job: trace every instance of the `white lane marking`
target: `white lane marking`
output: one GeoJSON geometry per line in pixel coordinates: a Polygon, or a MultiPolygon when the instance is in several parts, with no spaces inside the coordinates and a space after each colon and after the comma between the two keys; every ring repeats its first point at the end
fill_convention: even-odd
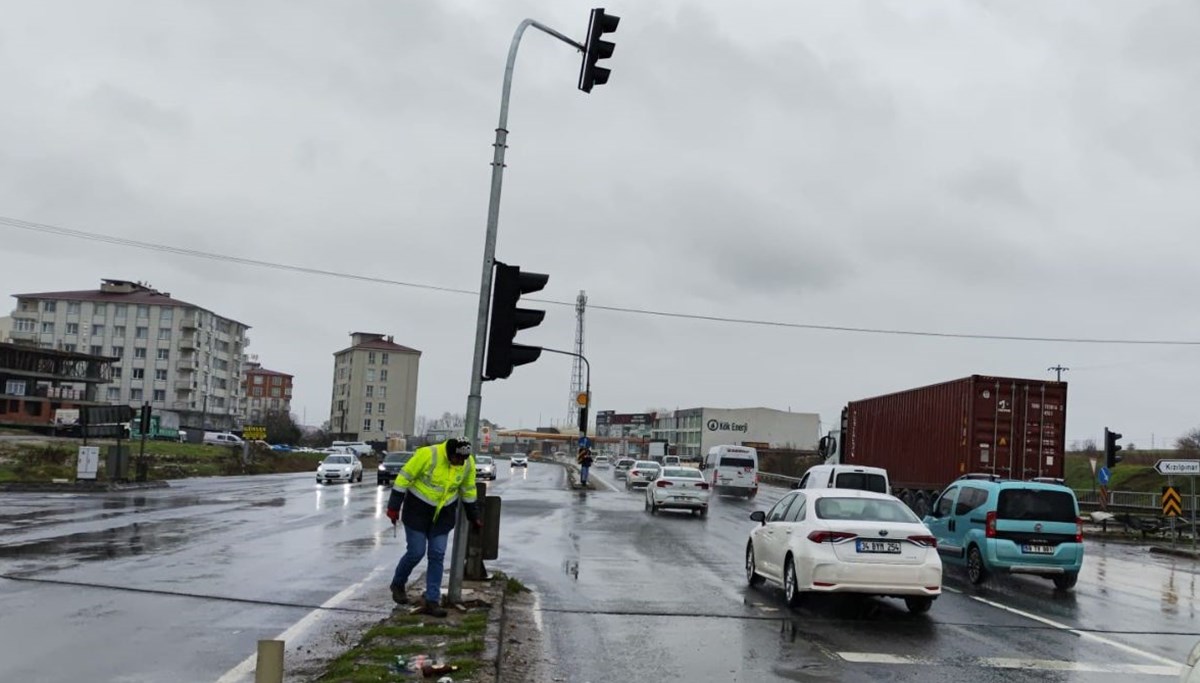
{"type": "Polygon", "coordinates": [[[837,656],[850,663],[901,665],[940,665],[957,667],[974,666],[987,668],[1121,674],[1134,674],[1173,677],[1179,674],[1180,669],[1179,665],[1148,665],[1113,663],[1113,664],[1073,662],[1069,661],[990,657],[957,659],[941,661],[931,658],[883,653],[851,652],[838,652],[837,656]]]}
{"type": "MultiPolygon", "coordinates": [[[[387,565],[378,565],[364,579],[348,587],[335,595],[273,639],[285,641],[293,640],[313,626],[324,615],[324,611],[338,606],[347,600],[373,579],[387,565]]],[[[254,673],[257,657],[257,653],[251,655],[219,678],[215,683],[239,683],[254,673]]]]}
{"type": "Polygon", "coordinates": [[[943,585],[943,590],[959,594],[981,603],[1052,627],[1075,635],[1081,638],[1106,645],[1113,648],[1158,662],[1163,665],[1175,667],[1178,672],[1180,663],[1145,650],[1121,643],[1099,635],[1082,631],[1056,621],[977,596],[966,594],[961,590],[943,585]]]}
{"type": "Polygon", "coordinates": [[[616,492],[620,490],[614,485],[610,483],[602,477],[589,477],[589,481],[598,481],[610,490],[616,492]]]}

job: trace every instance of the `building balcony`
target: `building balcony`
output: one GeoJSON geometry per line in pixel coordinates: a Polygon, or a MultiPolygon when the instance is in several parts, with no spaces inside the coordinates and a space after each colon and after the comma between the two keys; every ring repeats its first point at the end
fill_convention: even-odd
{"type": "Polygon", "coordinates": [[[177,346],[183,350],[197,350],[197,342],[195,336],[186,336],[179,339],[177,346]]]}
{"type": "Polygon", "coordinates": [[[191,381],[179,380],[174,383],[174,387],[175,391],[180,392],[189,392],[195,389],[191,381]]]}
{"type": "Polygon", "coordinates": [[[179,360],[176,364],[176,369],[181,372],[194,372],[197,368],[196,362],[192,360],[179,360]]]}
{"type": "Polygon", "coordinates": [[[180,411],[190,411],[195,409],[191,407],[191,403],[186,401],[177,401],[170,404],[170,409],[180,411]]]}
{"type": "Polygon", "coordinates": [[[183,329],[199,329],[198,316],[193,314],[194,315],[185,315],[180,318],[180,327],[183,329]]]}

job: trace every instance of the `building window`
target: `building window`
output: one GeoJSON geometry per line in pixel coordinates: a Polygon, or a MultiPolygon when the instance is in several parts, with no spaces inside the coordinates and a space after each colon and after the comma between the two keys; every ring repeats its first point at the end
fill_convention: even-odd
{"type": "Polygon", "coordinates": [[[376,373],[374,369],[368,369],[367,371],[366,378],[367,382],[372,382],[376,381],[376,373]]]}
{"type": "Polygon", "coordinates": [[[377,404],[377,414],[381,415],[385,414],[385,403],[381,402],[377,404]]]}
{"type": "Polygon", "coordinates": [[[26,319],[17,319],[15,322],[15,331],[20,332],[32,332],[36,330],[36,324],[34,320],[26,319]]]}
{"type": "Polygon", "coordinates": [[[149,317],[149,305],[137,305],[137,315],[138,319],[145,319],[149,317]]]}
{"type": "Polygon", "coordinates": [[[258,396],[263,396],[264,394],[264,388],[262,387],[253,387],[253,395],[258,396]]]}
{"type": "Polygon", "coordinates": [[[160,322],[170,323],[173,319],[173,308],[169,307],[162,307],[160,310],[160,322]]]}
{"type": "Polygon", "coordinates": [[[147,352],[146,348],[142,347],[138,347],[134,349],[134,359],[145,359],[147,356],[147,352]]]}
{"type": "Polygon", "coordinates": [[[135,338],[140,339],[148,339],[148,327],[135,327],[135,338]]]}
{"type": "Polygon", "coordinates": [[[388,369],[381,369],[380,371],[379,378],[381,382],[388,382],[388,369]]]}
{"type": "Polygon", "coordinates": [[[271,380],[271,384],[277,386],[282,386],[282,377],[277,376],[273,376],[271,380]]]}
{"type": "Polygon", "coordinates": [[[130,401],[142,401],[144,394],[143,389],[135,388],[131,389],[130,396],[130,401]]]}
{"type": "Polygon", "coordinates": [[[172,331],[170,328],[159,328],[158,333],[158,340],[170,340],[172,331]]]}
{"type": "Polygon", "coordinates": [[[270,391],[271,391],[271,396],[274,397],[280,397],[281,395],[281,389],[278,387],[272,387],[270,391]]]}
{"type": "Polygon", "coordinates": [[[367,417],[364,421],[363,430],[367,432],[371,431],[371,419],[367,417]]]}
{"type": "Polygon", "coordinates": [[[169,349],[162,348],[157,350],[157,360],[169,360],[170,354],[169,349]]]}
{"type": "Polygon", "coordinates": [[[119,338],[123,338],[127,335],[127,330],[125,326],[118,325],[114,327],[114,331],[113,336],[119,338]]]}
{"type": "Polygon", "coordinates": [[[385,430],[385,423],[383,419],[377,421],[377,427],[379,432],[384,432],[385,430]]]}
{"type": "Polygon", "coordinates": [[[166,391],[163,389],[155,389],[153,392],[153,401],[158,402],[162,402],[166,400],[166,391]]]}
{"type": "Polygon", "coordinates": [[[272,409],[273,409],[277,410],[281,408],[280,400],[278,399],[272,399],[271,404],[272,409]]]}
{"type": "Polygon", "coordinates": [[[168,371],[165,369],[155,369],[155,381],[166,381],[168,378],[168,371]]]}
{"type": "Polygon", "coordinates": [[[68,302],[67,307],[67,315],[79,315],[81,310],[81,304],[78,302],[68,302]]]}
{"type": "Polygon", "coordinates": [[[261,375],[255,375],[253,381],[254,385],[262,385],[264,382],[264,377],[261,375]]]}
{"type": "Polygon", "coordinates": [[[381,364],[384,365],[388,365],[389,361],[389,354],[385,352],[381,354],[381,364]]]}
{"type": "Polygon", "coordinates": [[[120,319],[126,318],[127,310],[128,307],[127,304],[115,304],[115,318],[120,319]]]}
{"type": "Polygon", "coordinates": [[[120,397],[120,389],[116,387],[108,387],[106,391],[106,396],[107,400],[111,402],[118,401],[120,397]]]}
{"type": "Polygon", "coordinates": [[[378,398],[387,398],[387,386],[380,386],[378,389],[378,398]]]}
{"type": "Polygon", "coordinates": [[[24,396],[26,393],[26,382],[18,380],[7,380],[5,388],[5,394],[15,396],[24,396]]]}
{"type": "Polygon", "coordinates": [[[77,335],[79,332],[79,324],[75,323],[67,322],[66,325],[66,334],[71,335],[77,335]]]}
{"type": "Polygon", "coordinates": [[[41,325],[41,332],[44,334],[54,334],[54,323],[50,322],[43,322],[41,325]]]}
{"type": "Polygon", "coordinates": [[[257,398],[254,398],[251,403],[254,408],[260,408],[262,404],[262,400],[257,398]]]}
{"type": "Polygon", "coordinates": [[[372,365],[376,363],[376,356],[375,352],[369,352],[368,355],[368,364],[372,364],[372,365]]]}
{"type": "Polygon", "coordinates": [[[118,358],[122,358],[124,354],[124,346],[113,346],[111,355],[118,358]]]}
{"type": "Polygon", "coordinates": [[[374,387],[371,385],[367,385],[365,388],[365,396],[368,398],[374,398],[374,387]]]}
{"type": "Polygon", "coordinates": [[[56,312],[56,302],[52,301],[44,301],[43,304],[43,312],[56,312]]]}
{"type": "Polygon", "coordinates": [[[144,368],[133,368],[131,376],[135,380],[140,380],[144,379],[144,368]]]}
{"type": "Polygon", "coordinates": [[[105,324],[93,324],[91,332],[93,336],[103,336],[105,333],[105,324]]]}
{"type": "Polygon", "coordinates": [[[89,353],[95,356],[99,356],[103,355],[103,347],[99,345],[91,345],[89,349],[89,353]]]}
{"type": "Polygon", "coordinates": [[[368,402],[364,404],[364,414],[368,415],[372,413],[372,403],[368,402]]]}
{"type": "Polygon", "coordinates": [[[215,378],[215,384],[216,388],[222,390],[226,390],[228,387],[228,380],[223,378],[215,378]]]}
{"type": "Polygon", "coordinates": [[[114,367],[111,369],[112,375],[112,379],[117,380],[121,379],[123,375],[121,367],[114,367]]]}
{"type": "Polygon", "coordinates": [[[74,352],[78,350],[76,344],[71,343],[67,343],[63,345],[63,350],[69,352],[74,352]]]}

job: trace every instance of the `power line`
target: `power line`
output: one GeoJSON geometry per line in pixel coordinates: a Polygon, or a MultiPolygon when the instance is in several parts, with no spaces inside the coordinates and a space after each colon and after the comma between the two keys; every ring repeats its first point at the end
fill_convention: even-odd
{"type": "MultiPolygon", "coordinates": [[[[1043,336],[960,333],[804,323],[688,313],[610,305],[589,304],[595,310],[645,316],[744,325],[831,332],[953,339],[1107,345],[1178,346],[1200,346],[1200,340],[1179,340],[1043,336]]],[[[315,275],[440,292],[477,296],[477,291],[328,270],[209,252],[32,222],[0,216],[0,225],[36,232],[230,263],[315,275]]],[[[575,306],[575,302],[546,299],[525,299],[538,303],[560,306],[575,306]]]]}

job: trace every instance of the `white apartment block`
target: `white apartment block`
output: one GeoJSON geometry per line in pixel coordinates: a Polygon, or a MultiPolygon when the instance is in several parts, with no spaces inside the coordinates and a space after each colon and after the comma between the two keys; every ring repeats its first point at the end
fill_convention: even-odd
{"type": "Polygon", "coordinates": [[[242,359],[248,342],[246,325],[170,296],[143,283],[105,279],[98,290],[17,294],[11,335],[14,342],[114,358],[113,379],[99,398],[110,403],[139,406],[148,401],[154,409],[179,412],[182,424],[191,428],[227,429],[239,427],[243,402],[242,359]]]}
{"type": "Polygon", "coordinates": [[[414,433],[416,417],[416,396],[421,352],[395,343],[390,335],[352,332],[352,346],[334,354],[334,371],[330,426],[331,431],[345,438],[366,441],[386,441],[389,435],[408,436],[414,433]]]}

